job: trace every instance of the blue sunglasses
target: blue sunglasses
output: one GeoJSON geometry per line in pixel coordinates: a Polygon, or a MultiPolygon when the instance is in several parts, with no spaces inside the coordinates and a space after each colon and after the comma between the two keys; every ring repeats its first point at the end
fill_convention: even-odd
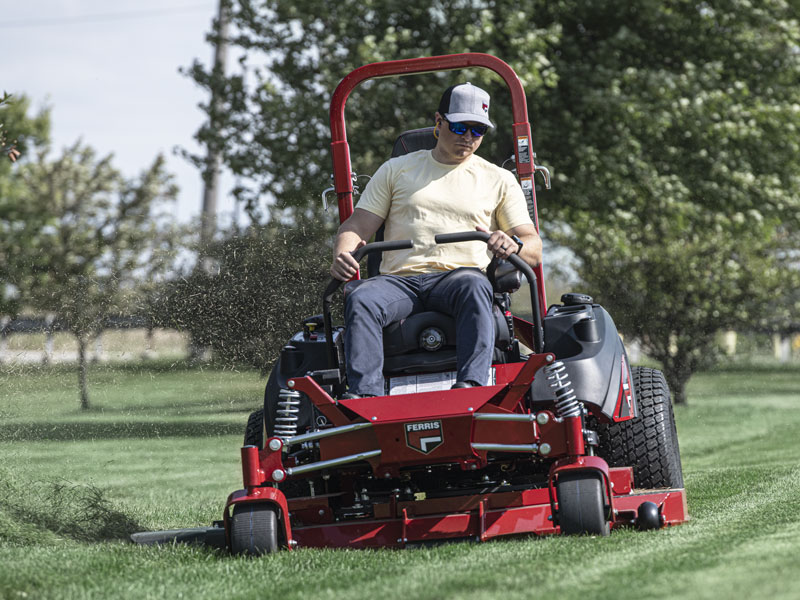
{"type": "Polygon", "coordinates": [[[462,122],[451,122],[446,119],[450,131],[457,135],[464,135],[469,129],[474,137],[481,137],[486,134],[489,128],[487,125],[472,125],[462,122]]]}

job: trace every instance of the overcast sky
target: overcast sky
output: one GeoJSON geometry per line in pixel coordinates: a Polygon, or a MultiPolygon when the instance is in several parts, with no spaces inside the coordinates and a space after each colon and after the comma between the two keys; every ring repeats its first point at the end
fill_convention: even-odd
{"type": "MultiPolygon", "coordinates": [[[[173,151],[177,145],[197,152],[198,148],[192,137],[204,119],[197,103],[205,101],[205,93],[177,71],[197,58],[209,65],[213,50],[204,38],[217,11],[217,0],[0,0],[0,91],[30,96],[35,106],[51,105],[53,147],[56,152],[80,138],[102,154],[114,153],[114,165],[130,178],[149,166],[159,152],[166,156],[168,167],[181,189],[175,215],[184,222],[200,215],[202,188],[199,172],[173,151]]],[[[230,222],[234,208],[223,192],[218,203],[222,223],[230,222]]],[[[230,177],[223,182],[230,188],[230,177]]]]}

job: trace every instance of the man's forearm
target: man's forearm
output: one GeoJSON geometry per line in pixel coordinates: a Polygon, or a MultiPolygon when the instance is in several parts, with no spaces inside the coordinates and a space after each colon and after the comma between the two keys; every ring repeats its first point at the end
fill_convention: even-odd
{"type": "Polygon", "coordinates": [[[345,230],[340,230],[335,240],[333,254],[334,258],[338,256],[343,252],[348,252],[354,250],[362,239],[360,235],[354,231],[349,229],[343,229],[345,230]]]}
{"type": "Polygon", "coordinates": [[[534,268],[542,262],[542,244],[540,236],[535,233],[531,234],[524,234],[519,236],[523,243],[523,247],[520,256],[524,261],[534,268]]]}

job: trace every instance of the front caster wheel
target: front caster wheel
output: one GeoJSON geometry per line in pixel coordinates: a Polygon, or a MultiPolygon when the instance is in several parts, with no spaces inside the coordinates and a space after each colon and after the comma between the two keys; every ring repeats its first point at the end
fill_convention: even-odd
{"type": "Polygon", "coordinates": [[[231,550],[233,554],[245,554],[253,556],[257,556],[278,551],[278,522],[276,508],[270,504],[242,503],[234,506],[231,522],[231,550]]]}
{"type": "Polygon", "coordinates": [[[584,473],[568,473],[558,477],[556,484],[556,490],[558,501],[558,520],[562,533],[577,535],[585,534],[607,536],[610,531],[610,525],[606,518],[605,499],[602,480],[597,475],[584,473]]]}

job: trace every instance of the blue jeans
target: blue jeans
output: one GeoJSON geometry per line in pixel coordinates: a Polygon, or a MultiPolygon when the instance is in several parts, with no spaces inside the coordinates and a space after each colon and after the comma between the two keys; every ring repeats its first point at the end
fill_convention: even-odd
{"type": "Polygon", "coordinates": [[[478,268],[461,268],[451,271],[405,276],[383,275],[346,284],[345,315],[346,328],[344,336],[349,392],[364,395],[384,395],[383,364],[383,328],[414,313],[430,310],[444,313],[454,317],[456,324],[457,380],[485,384],[491,363],[495,336],[492,309],[493,288],[485,275],[478,268]]]}

